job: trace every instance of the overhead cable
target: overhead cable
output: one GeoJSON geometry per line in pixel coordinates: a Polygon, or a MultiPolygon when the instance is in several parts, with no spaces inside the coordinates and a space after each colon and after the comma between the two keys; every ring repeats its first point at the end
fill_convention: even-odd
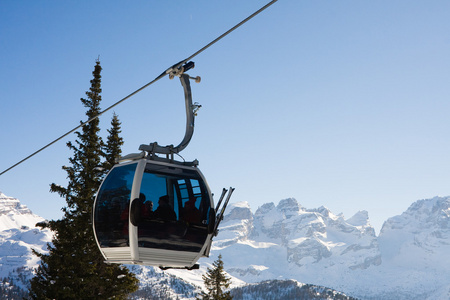
{"type": "Polygon", "coordinates": [[[157,77],[151,81],[128,95],[102,111],[97,115],[82,123],[59,137],[33,153],[18,162],[0,173],[0,176],[42,151],[75,131],[85,125],[98,118],[106,112],[123,102],[167,75],[173,70],[179,69],[183,65],[208,48],[220,40],[248,21],[273,4],[279,0],[273,0],[268,3],[233,27],[187,58],[174,65],[166,70],[157,77]]]}

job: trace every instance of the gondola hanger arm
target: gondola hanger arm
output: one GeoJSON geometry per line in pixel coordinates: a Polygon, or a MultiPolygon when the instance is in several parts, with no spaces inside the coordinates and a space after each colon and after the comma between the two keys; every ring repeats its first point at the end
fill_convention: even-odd
{"type": "Polygon", "coordinates": [[[176,76],[180,78],[180,81],[184,91],[185,100],[186,118],[186,127],[185,134],[183,139],[178,146],[169,145],[165,146],[160,146],[157,142],[151,143],[148,145],[144,144],[140,145],[139,150],[148,152],[152,156],[155,154],[164,154],[168,155],[177,154],[187,147],[193,135],[194,131],[195,118],[197,110],[202,106],[192,103],[192,96],[190,84],[190,79],[195,79],[197,83],[200,81],[199,77],[194,78],[185,73],[186,71],[192,69],[196,65],[191,61],[181,66],[175,65],[166,71],[170,78],[174,78],[176,76]]]}

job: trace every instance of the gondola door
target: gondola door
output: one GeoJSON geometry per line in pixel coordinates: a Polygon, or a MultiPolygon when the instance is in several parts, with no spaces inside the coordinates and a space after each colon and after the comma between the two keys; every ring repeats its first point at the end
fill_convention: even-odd
{"type": "Polygon", "coordinates": [[[140,192],[140,216],[137,221],[138,233],[137,231],[139,254],[140,260],[145,264],[176,267],[191,267],[205,252],[207,242],[210,238],[207,226],[210,221],[211,210],[213,206],[210,191],[199,170],[193,167],[179,166],[162,162],[148,161],[143,174],[140,192]]]}
{"type": "Polygon", "coordinates": [[[145,160],[140,160],[136,162],[130,162],[117,165],[110,171],[101,186],[97,195],[94,206],[94,222],[93,222],[95,238],[100,249],[107,262],[116,263],[129,263],[138,258],[137,253],[137,241],[136,236],[137,228],[130,221],[130,207],[134,203],[130,199],[135,199],[139,196],[139,192],[143,169],[145,168],[145,160]]]}

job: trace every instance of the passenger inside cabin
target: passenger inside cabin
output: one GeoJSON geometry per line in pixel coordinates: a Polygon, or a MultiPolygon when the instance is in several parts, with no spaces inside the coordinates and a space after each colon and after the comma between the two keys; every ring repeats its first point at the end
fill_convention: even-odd
{"type": "Polygon", "coordinates": [[[153,202],[149,200],[145,202],[144,201],[144,205],[145,209],[143,209],[143,219],[152,219],[154,215],[153,208],[153,202]]]}
{"type": "Polygon", "coordinates": [[[196,198],[192,196],[191,196],[187,202],[185,203],[184,210],[183,215],[184,213],[184,220],[189,223],[200,223],[201,221],[201,215],[200,211],[196,206],[196,198]]]}
{"type": "Polygon", "coordinates": [[[160,197],[158,201],[158,206],[154,213],[154,217],[157,219],[167,220],[171,221],[175,221],[177,218],[176,214],[171,206],[170,207],[169,200],[169,196],[167,195],[163,195],[165,196],[160,197]]]}

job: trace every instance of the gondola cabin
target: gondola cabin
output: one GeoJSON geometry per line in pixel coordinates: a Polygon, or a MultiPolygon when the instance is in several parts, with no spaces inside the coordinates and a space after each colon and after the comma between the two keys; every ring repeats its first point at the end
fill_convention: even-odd
{"type": "MultiPolygon", "coordinates": [[[[196,263],[200,257],[209,255],[212,239],[218,232],[218,227],[234,189],[224,190],[215,209],[212,195],[204,177],[197,167],[198,162],[176,162],[172,156],[183,150],[189,143],[193,134],[195,114],[200,105],[193,103],[190,85],[190,76],[184,72],[194,67],[194,62],[188,62],[182,66],[176,65],[165,72],[170,77],[178,76],[184,90],[186,114],[186,129],[184,138],[178,146],[159,146],[157,142],[140,146],[141,153],[128,155],[122,158],[123,162],[115,165],[105,178],[98,191],[93,210],[93,224],[95,236],[99,248],[107,263],[151,265],[163,268],[197,268],[196,263]],[[227,197],[222,206],[220,205],[228,191],[227,197]],[[166,158],[157,155],[162,153],[166,158]],[[216,215],[215,211],[221,211],[216,215]]],[[[201,80],[197,76],[196,83],[201,80]]]]}
{"type": "Polygon", "coordinates": [[[118,164],[110,171],[99,189],[94,206],[94,229],[97,243],[107,263],[152,265],[161,267],[194,268],[197,261],[200,257],[209,255],[216,218],[212,196],[204,177],[197,167],[152,160],[143,158],[132,161],[118,164]]]}

